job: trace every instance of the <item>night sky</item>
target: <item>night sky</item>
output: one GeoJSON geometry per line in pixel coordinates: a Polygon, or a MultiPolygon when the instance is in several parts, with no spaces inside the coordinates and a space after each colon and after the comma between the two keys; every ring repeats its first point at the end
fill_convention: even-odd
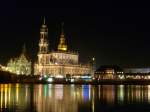
{"type": "Polygon", "coordinates": [[[20,1],[7,0],[0,3],[0,40],[0,63],[5,64],[12,57],[18,56],[21,52],[23,44],[25,43],[27,47],[27,53],[34,61],[38,50],[38,42],[40,37],[39,33],[42,22],[43,16],[47,17],[46,18],[46,23],[48,24],[49,32],[49,36],[50,50],[56,49],[58,43],[59,37],[60,32],[61,22],[64,22],[65,33],[69,49],[74,51],[78,51],[80,55],[80,60],[83,62],[87,62],[94,56],[96,60],[97,67],[101,65],[118,65],[128,67],[130,66],[135,67],[150,66],[150,9],[147,3],[135,1],[115,1],[111,0],[87,1],[78,1],[80,0],[72,1],[73,0],[67,1],[56,1],[50,2],[42,0],[40,1],[33,0],[31,1],[28,0],[24,1],[20,0],[20,1]]]}

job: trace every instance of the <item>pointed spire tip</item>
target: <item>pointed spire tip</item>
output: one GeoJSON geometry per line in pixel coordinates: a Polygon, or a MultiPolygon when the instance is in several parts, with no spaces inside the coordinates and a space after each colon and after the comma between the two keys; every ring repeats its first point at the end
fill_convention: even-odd
{"type": "Polygon", "coordinates": [[[61,34],[64,34],[64,22],[62,22],[61,25],[61,34]]]}
{"type": "Polygon", "coordinates": [[[45,20],[46,22],[45,17],[44,15],[43,23],[45,26],[45,20]]]}
{"type": "Polygon", "coordinates": [[[22,53],[25,54],[26,52],[26,44],[25,43],[23,44],[22,53]]]}

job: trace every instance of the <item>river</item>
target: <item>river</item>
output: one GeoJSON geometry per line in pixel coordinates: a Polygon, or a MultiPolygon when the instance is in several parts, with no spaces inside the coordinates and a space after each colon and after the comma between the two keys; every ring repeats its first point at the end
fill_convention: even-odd
{"type": "Polygon", "coordinates": [[[130,112],[134,111],[141,112],[145,112],[150,111],[150,85],[69,85],[49,84],[0,84],[0,106],[1,112],[130,112]]]}

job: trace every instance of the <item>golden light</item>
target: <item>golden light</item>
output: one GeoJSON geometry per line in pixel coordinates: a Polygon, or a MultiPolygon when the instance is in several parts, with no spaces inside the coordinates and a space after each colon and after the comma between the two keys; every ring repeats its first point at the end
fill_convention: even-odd
{"type": "Polygon", "coordinates": [[[95,58],[93,56],[92,60],[95,61],[95,58]]]}

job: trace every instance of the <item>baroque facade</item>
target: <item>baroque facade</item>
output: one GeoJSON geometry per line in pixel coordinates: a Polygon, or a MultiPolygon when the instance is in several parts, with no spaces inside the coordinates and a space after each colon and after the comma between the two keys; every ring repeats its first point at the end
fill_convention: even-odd
{"type": "Polygon", "coordinates": [[[27,51],[25,49],[25,45],[23,48],[23,50],[21,54],[18,58],[10,59],[7,64],[6,70],[12,73],[19,75],[31,75],[31,61],[30,61],[27,59],[25,51],[27,51]]]}
{"type": "Polygon", "coordinates": [[[86,74],[91,74],[92,72],[92,66],[88,64],[87,65],[83,65],[79,64],[79,54],[75,52],[70,52],[68,49],[68,45],[66,44],[65,35],[63,29],[63,23],[62,25],[60,37],[60,40],[56,51],[50,51],[49,53],[49,43],[47,39],[48,39],[48,28],[46,24],[45,23],[45,18],[44,21],[40,30],[40,36],[39,47],[39,51],[37,55],[38,57],[38,59],[34,66],[34,74],[37,75],[49,75],[53,77],[65,77],[67,74],[73,76],[80,76],[86,74]]]}

